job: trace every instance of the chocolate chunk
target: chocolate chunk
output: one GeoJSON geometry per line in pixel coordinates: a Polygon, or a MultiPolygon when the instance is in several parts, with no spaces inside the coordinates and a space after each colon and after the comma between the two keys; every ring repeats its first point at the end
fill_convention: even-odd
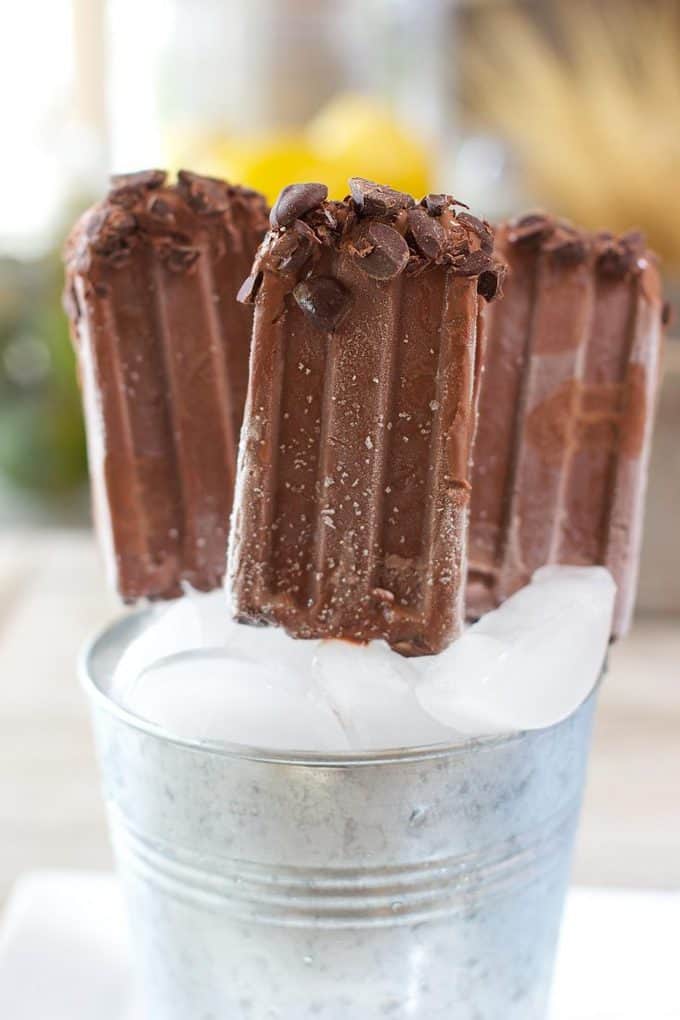
{"type": "Polygon", "coordinates": [[[239,303],[246,304],[254,304],[262,282],[263,273],[257,272],[249,275],[238,290],[236,299],[239,303]]]}
{"type": "Polygon", "coordinates": [[[489,224],[466,212],[457,213],[457,221],[465,226],[473,232],[480,240],[482,250],[488,254],[493,250],[494,240],[494,234],[492,229],[489,224]]]}
{"type": "Polygon", "coordinates": [[[367,216],[384,217],[395,216],[400,210],[415,207],[415,201],[411,196],[384,185],[379,185],[367,179],[356,177],[349,180],[351,196],[358,211],[367,216]]]}
{"type": "Polygon", "coordinates": [[[424,209],[416,208],[408,211],[408,227],[413,240],[420,251],[426,258],[434,260],[440,256],[445,247],[447,238],[446,232],[441,223],[424,209]]]}
{"type": "Polygon", "coordinates": [[[301,183],[287,186],[281,192],[270,214],[270,224],[273,229],[290,226],[293,222],[319,206],[326,200],[328,193],[326,185],[319,183],[301,183]]]}
{"type": "Polygon", "coordinates": [[[340,324],[350,310],[352,302],[351,296],[347,289],[334,278],[319,276],[300,283],[293,290],[294,297],[298,305],[313,322],[316,326],[325,331],[332,331],[340,324]]]}
{"type": "Polygon", "coordinates": [[[352,242],[351,251],[362,271],[374,279],[387,280],[394,278],[405,268],[410,256],[409,247],[402,235],[396,230],[384,223],[371,222],[362,227],[352,242]]]}
{"type": "Polygon", "coordinates": [[[178,174],[178,190],[189,206],[197,212],[209,212],[214,213],[223,212],[230,208],[231,202],[228,185],[224,181],[214,178],[202,176],[186,170],[180,170],[178,174]]]}

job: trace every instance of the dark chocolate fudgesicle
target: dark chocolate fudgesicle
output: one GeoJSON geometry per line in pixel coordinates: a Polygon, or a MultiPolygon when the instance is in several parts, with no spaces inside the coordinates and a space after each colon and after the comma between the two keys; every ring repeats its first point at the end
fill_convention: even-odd
{"type": "Polygon", "coordinates": [[[107,198],[84,214],[72,232],[66,247],[67,283],[65,298],[77,352],[83,389],[96,523],[113,585],[126,601],[174,597],[181,594],[183,581],[203,591],[220,586],[223,576],[239,433],[246,394],[252,311],[234,300],[267,227],[264,197],[253,191],[181,170],[176,184],[169,185],[161,170],[114,177],[107,198]]]}
{"type": "Polygon", "coordinates": [[[618,585],[613,632],[622,635],[630,624],[636,589],[645,491],[659,373],[663,306],[659,265],[639,232],[619,236],[581,231],[568,223],[542,214],[531,214],[498,227],[497,248],[509,267],[504,298],[489,312],[488,351],[481,392],[479,429],[475,445],[471,509],[469,615],[478,616],[527,583],[534,569],[547,564],[605,565],[618,585]]]}
{"type": "Polygon", "coordinates": [[[475,426],[480,359],[480,300],[494,298],[503,269],[493,254],[493,231],[448,195],[430,195],[417,204],[411,196],[356,177],[344,202],[328,201],[322,184],[296,184],[283,190],[270,216],[271,226],[239,297],[256,306],[250,378],[241,444],[227,580],[235,614],[241,621],[279,625],[299,638],[384,639],[405,656],[437,653],[457,635],[462,625],[467,536],[470,450],[475,426]]]}

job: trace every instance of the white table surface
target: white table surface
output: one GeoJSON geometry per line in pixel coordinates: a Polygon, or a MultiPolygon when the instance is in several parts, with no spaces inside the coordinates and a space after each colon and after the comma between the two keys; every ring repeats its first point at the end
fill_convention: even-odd
{"type": "MultiPolygon", "coordinates": [[[[4,927],[0,927],[0,1018],[19,1020],[143,1020],[135,1008],[124,915],[116,879],[106,873],[70,872],[44,872],[27,875],[18,883],[8,906],[4,927]]],[[[577,888],[571,891],[567,906],[558,962],[551,1020],[676,1020],[680,1015],[680,984],[677,955],[680,944],[680,894],[577,888]]]]}
{"type": "MultiPolygon", "coordinates": [[[[0,902],[17,876],[28,869],[61,867],[76,868],[109,867],[110,860],[85,703],[75,678],[74,658],[84,638],[121,611],[114,599],[106,594],[96,546],[89,532],[11,532],[0,536],[0,902]]],[[[680,618],[656,616],[639,618],[631,635],[613,650],[611,670],[602,693],[575,871],[577,881],[583,884],[680,888],[680,618]]]]}

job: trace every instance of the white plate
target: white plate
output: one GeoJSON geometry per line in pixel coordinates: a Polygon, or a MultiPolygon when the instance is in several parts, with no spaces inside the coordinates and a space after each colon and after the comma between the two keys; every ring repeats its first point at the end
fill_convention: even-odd
{"type": "MultiPolygon", "coordinates": [[[[123,909],[115,877],[106,873],[76,872],[40,872],[27,875],[16,884],[0,933],[0,1019],[14,1020],[141,1020],[135,1009],[123,909]]],[[[680,985],[678,959],[680,948],[680,894],[580,888],[572,891],[568,902],[557,974],[552,1020],[678,1020],[680,1016],[680,985]]]]}

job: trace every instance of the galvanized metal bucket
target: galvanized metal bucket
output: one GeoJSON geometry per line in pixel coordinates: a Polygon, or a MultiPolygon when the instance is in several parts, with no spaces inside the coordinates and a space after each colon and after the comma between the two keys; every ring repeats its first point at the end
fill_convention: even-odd
{"type": "Polygon", "coordinates": [[[584,781],[595,698],[594,694],[568,720],[548,729],[428,748],[349,754],[278,753],[264,749],[178,740],[121,709],[110,698],[111,673],[126,646],[145,624],[145,614],[137,614],[107,629],[85,652],[81,670],[91,700],[113,842],[126,894],[148,1020],[513,1020],[544,1020],[557,938],[584,781]]]}

